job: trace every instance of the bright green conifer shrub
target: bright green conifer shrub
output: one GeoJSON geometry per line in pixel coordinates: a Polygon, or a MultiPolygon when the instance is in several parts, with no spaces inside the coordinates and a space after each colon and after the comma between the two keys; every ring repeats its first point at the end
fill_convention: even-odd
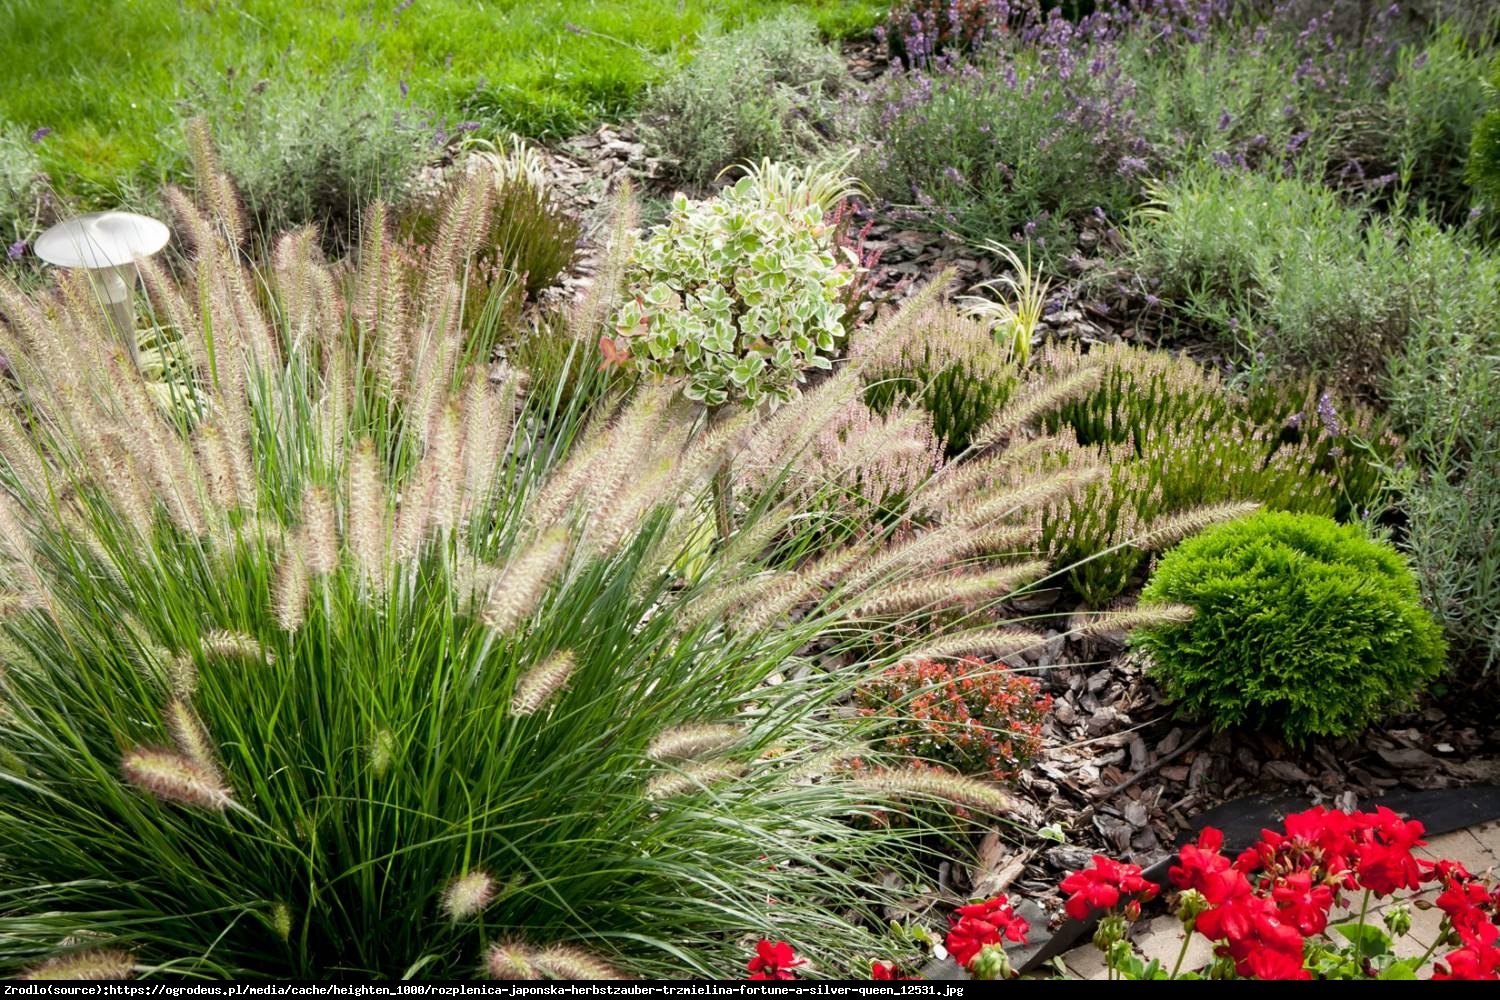
{"type": "Polygon", "coordinates": [[[1445,648],[1440,628],[1421,603],[1415,579],[1402,556],[1355,525],[1342,525],[1318,515],[1265,512],[1210,528],[1164,555],[1142,597],[1142,604],[1184,605],[1194,610],[1191,620],[1141,628],[1133,636],[1134,645],[1150,654],[1152,674],[1182,710],[1219,728],[1245,727],[1278,735],[1297,745],[1316,738],[1354,736],[1388,712],[1406,706],[1443,669],[1445,648]]]}

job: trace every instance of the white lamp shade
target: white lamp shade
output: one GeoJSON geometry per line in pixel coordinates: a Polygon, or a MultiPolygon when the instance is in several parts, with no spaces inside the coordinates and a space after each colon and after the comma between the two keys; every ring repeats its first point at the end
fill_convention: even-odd
{"type": "Polygon", "coordinates": [[[119,267],[152,255],[161,250],[170,237],[169,229],[158,220],[136,214],[118,211],[106,211],[79,216],[50,227],[35,240],[33,250],[42,260],[58,266],[94,269],[119,267]]]}

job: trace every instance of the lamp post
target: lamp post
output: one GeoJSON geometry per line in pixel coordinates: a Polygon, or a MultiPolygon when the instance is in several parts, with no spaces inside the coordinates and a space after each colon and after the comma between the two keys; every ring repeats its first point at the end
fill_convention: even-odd
{"type": "Polygon", "coordinates": [[[168,228],[158,220],[128,212],[108,211],[82,215],[54,225],[39,236],[33,250],[41,260],[60,267],[83,269],[87,271],[133,361],[139,363],[132,303],[133,288],[138,277],[135,261],[154,255],[164,247],[170,236],[168,228]]]}

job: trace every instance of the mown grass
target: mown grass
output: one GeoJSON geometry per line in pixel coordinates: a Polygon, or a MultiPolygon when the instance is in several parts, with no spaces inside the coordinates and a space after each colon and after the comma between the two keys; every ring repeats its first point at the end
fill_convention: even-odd
{"type": "Polygon", "coordinates": [[[883,5],[868,0],[405,0],[67,0],[12,0],[0,5],[0,63],[9,69],[0,97],[0,117],[30,131],[45,127],[54,131],[38,144],[44,165],[59,193],[91,200],[117,195],[123,185],[153,186],[182,169],[179,123],[187,106],[218,79],[280,76],[298,80],[312,98],[336,76],[353,76],[364,86],[402,93],[414,112],[431,114],[433,128],[463,120],[478,121],[482,133],[512,130],[535,136],[565,134],[631,108],[646,85],[687,54],[698,34],[790,7],[804,8],[833,37],[866,30],[877,21],[883,5]]]}

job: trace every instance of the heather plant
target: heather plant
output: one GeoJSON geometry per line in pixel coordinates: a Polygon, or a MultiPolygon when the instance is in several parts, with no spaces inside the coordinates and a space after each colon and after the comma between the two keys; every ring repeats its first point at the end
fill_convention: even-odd
{"type": "Polygon", "coordinates": [[[1414,576],[1404,559],[1389,544],[1371,539],[1359,525],[1340,525],[1320,515],[1264,512],[1207,530],[1164,555],[1141,597],[1142,605],[1185,605],[1195,611],[1190,620],[1141,628],[1131,640],[1151,658],[1151,674],[1180,709],[1221,729],[1241,726],[1276,734],[1297,745],[1316,738],[1354,736],[1388,712],[1406,705],[1444,668],[1442,630],[1422,605],[1414,576]]]}
{"type": "Polygon", "coordinates": [[[885,342],[877,333],[856,341],[851,351],[872,356],[866,399],[875,411],[885,413],[902,401],[918,402],[931,418],[934,433],[950,457],[965,452],[978,434],[1009,398],[1021,375],[1013,361],[994,345],[989,324],[941,302],[933,302],[922,307],[917,321],[923,326],[924,335],[893,344],[885,342]]]}
{"type": "Polygon", "coordinates": [[[856,691],[855,699],[862,716],[887,720],[892,734],[886,739],[893,750],[927,765],[951,769],[959,773],[1001,781],[1016,777],[1042,752],[1041,726],[1051,706],[1051,697],[1041,694],[1038,682],[1000,663],[989,663],[979,657],[964,657],[953,661],[921,660],[899,662],[856,691]]]}
{"type": "Polygon", "coordinates": [[[733,164],[770,159],[786,161],[811,158],[825,149],[832,131],[835,109],[853,88],[851,80],[837,52],[822,43],[815,23],[799,13],[784,13],[748,24],[732,32],[705,38],[691,61],[649,90],[642,113],[642,138],[653,155],[662,158],[677,178],[705,187],[733,164]]]}
{"type": "MultiPolygon", "coordinates": [[[[420,262],[399,251],[380,205],[366,219],[358,263],[340,283],[307,228],[278,239],[269,271],[252,273],[238,244],[248,230],[222,174],[199,183],[208,217],[176,191],[169,195],[190,257],[176,277],[152,263],[142,264],[151,307],[184,343],[204,407],[197,417],[153,401],[83,283],[68,275],[47,304],[0,284],[1,340],[11,371],[0,410],[5,671],[0,677],[0,846],[8,904],[0,915],[0,967],[10,973],[285,978],[344,976],[588,978],[729,974],[745,937],[772,923],[791,941],[823,948],[830,969],[860,968],[875,949],[885,912],[922,879],[914,846],[943,840],[918,806],[943,802],[1000,819],[1014,800],[991,784],[914,769],[863,741],[864,722],[827,709],[854,684],[909,656],[1007,655],[1040,637],[995,620],[994,606],[1040,567],[966,567],[984,524],[1078,487],[1079,469],[983,496],[948,487],[943,522],[917,532],[872,531],[783,569],[763,562],[766,539],[796,516],[796,505],[752,507],[691,579],[673,570],[709,510],[708,482],[741,437],[774,420],[794,457],[864,388],[855,363],[769,416],[743,410],[730,425],[704,428],[700,409],[655,389],[591,414],[476,367],[494,333],[464,322],[463,271],[487,232],[471,203],[455,204],[420,262]],[[913,613],[957,607],[980,626],[940,637],[910,631],[913,613]],[[778,674],[813,648],[841,670],[778,674]],[[911,820],[880,830],[847,823],[874,810],[911,820]],[[858,773],[835,767],[846,752],[866,761],[858,773]]],[[[601,282],[570,313],[580,341],[606,329],[616,302],[601,282]]]]}

